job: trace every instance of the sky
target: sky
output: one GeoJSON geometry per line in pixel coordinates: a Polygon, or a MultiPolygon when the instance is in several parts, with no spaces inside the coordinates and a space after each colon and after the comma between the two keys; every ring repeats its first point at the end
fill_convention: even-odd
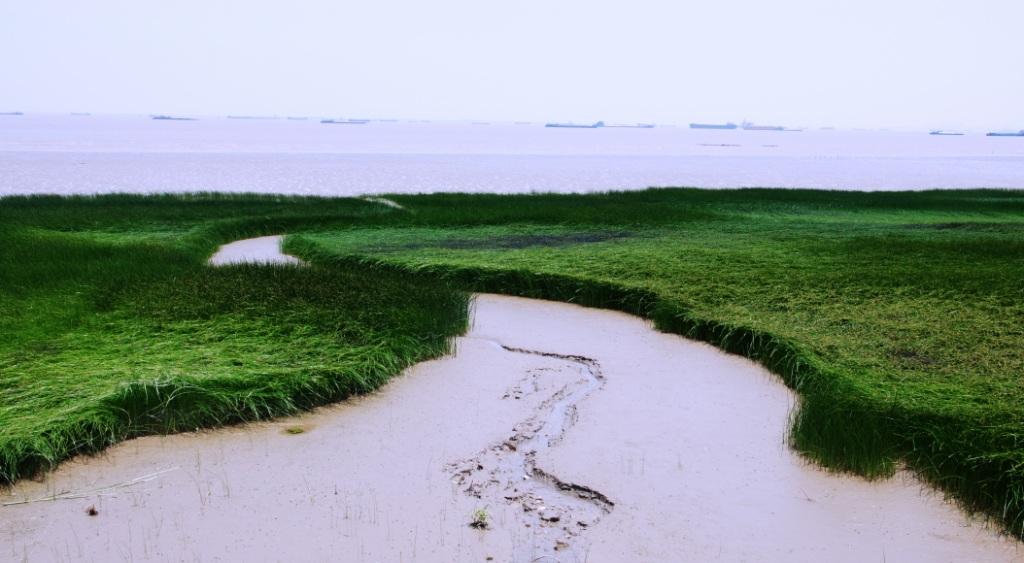
{"type": "Polygon", "coordinates": [[[498,3],[485,0],[270,0],[0,0],[0,111],[334,116],[345,117],[546,121],[555,120],[679,123],[745,120],[793,126],[996,129],[1024,129],[1024,0],[722,0],[682,1],[525,0],[498,3]]]}

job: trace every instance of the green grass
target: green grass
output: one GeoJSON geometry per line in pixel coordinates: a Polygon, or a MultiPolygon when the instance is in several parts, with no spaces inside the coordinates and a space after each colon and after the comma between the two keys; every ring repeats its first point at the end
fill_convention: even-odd
{"type": "Polygon", "coordinates": [[[374,265],[383,270],[416,273],[424,279],[448,279],[467,289],[550,298],[619,309],[653,318],[660,329],[704,340],[763,363],[802,394],[790,441],[799,451],[829,467],[873,477],[889,476],[899,463],[907,464],[970,507],[997,516],[1018,536],[1024,527],[1024,193],[1008,191],[952,191],[913,193],[844,193],[786,190],[652,190],[638,193],[591,196],[493,196],[443,195],[394,198],[408,209],[407,217],[391,216],[375,225],[318,230],[288,238],[289,249],[317,262],[374,265]]]}
{"type": "Polygon", "coordinates": [[[151,433],[174,432],[289,414],[371,390],[408,365],[447,352],[450,337],[465,329],[467,296],[438,284],[395,273],[325,266],[302,268],[240,266],[212,269],[203,263],[218,244],[240,236],[273,231],[301,219],[306,225],[357,220],[387,211],[355,200],[320,201],[240,196],[206,196],[197,198],[110,196],[98,198],[15,198],[0,200],[0,367],[0,481],[12,481],[50,467],[76,453],[96,451],[129,437],[151,433]]]}
{"type": "Polygon", "coordinates": [[[1024,531],[1024,192],[995,190],[871,193],[794,190],[669,190],[586,195],[448,195],[393,196],[406,211],[354,200],[213,195],[79,198],[9,198],[0,200],[0,330],[0,473],[7,480],[47,467],[77,451],[91,451],[132,435],[185,429],[283,414],[371,389],[405,365],[446,351],[447,338],[465,327],[465,295],[449,288],[501,292],[614,308],[651,318],[663,330],[701,339],[765,364],[804,398],[790,434],[793,447],[828,467],[880,478],[905,463],[970,508],[992,515],[1019,537],[1024,531]],[[240,236],[289,232],[286,247],[316,264],[311,268],[206,268],[202,262],[217,244],[240,236]]]}

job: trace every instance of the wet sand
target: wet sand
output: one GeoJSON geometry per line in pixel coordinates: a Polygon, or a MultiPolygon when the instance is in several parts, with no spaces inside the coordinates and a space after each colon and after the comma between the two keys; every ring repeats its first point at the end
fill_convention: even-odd
{"type": "Polygon", "coordinates": [[[971,520],[906,474],[875,484],[810,468],[783,443],[793,395],[760,366],[705,345],[657,332],[635,316],[562,304],[488,295],[477,297],[472,331],[458,340],[456,355],[414,366],[376,393],[295,418],[191,434],[136,439],[109,449],[101,456],[76,458],[39,482],[23,482],[0,496],[0,504],[68,492],[90,491],[76,498],[0,506],[0,559],[100,561],[121,560],[224,560],[499,561],[1011,561],[1024,557],[1017,544],[971,520]],[[488,530],[469,527],[478,508],[489,514],[488,530]]]}
{"type": "Polygon", "coordinates": [[[241,240],[222,245],[208,261],[210,265],[219,266],[248,263],[302,265],[303,261],[295,257],[282,253],[280,249],[284,237],[280,235],[275,235],[241,240]]]}

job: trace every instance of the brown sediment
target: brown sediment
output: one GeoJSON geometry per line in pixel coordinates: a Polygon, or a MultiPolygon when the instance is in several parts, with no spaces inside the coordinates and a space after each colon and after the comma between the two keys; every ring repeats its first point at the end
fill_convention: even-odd
{"type": "Polygon", "coordinates": [[[518,249],[538,246],[547,247],[558,247],[611,241],[631,237],[635,234],[627,231],[593,231],[587,232],[556,234],[527,234],[495,236],[472,239],[449,239],[428,243],[415,243],[403,246],[402,249],[428,248],[433,247],[451,249],[518,249]]]}
{"type": "Polygon", "coordinates": [[[140,438],[112,448],[99,457],[73,459],[40,482],[22,482],[0,496],[0,502],[34,501],[0,508],[0,559],[59,560],[166,559],[405,561],[692,561],[1009,561],[1023,558],[1019,545],[968,517],[906,473],[880,483],[831,474],[807,465],[784,444],[794,395],[760,366],[705,345],[654,331],[646,322],[624,314],[532,300],[486,295],[477,298],[472,331],[458,340],[456,356],[416,365],[379,392],[291,419],[186,435],[140,438]],[[469,527],[480,509],[488,515],[486,530],[469,527]]]}

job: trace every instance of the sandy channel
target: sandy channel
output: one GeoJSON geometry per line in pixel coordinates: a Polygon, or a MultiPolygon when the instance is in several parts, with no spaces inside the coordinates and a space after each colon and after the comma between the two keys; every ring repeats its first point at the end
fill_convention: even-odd
{"type": "Polygon", "coordinates": [[[131,440],[95,457],[76,458],[38,482],[23,482],[0,495],[0,504],[64,494],[64,498],[0,506],[0,559],[39,561],[183,560],[192,561],[515,561],[1024,561],[1019,545],[967,517],[907,474],[877,483],[827,473],[807,465],[783,443],[794,395],[760,366],[702,344],[654,331],[645,321],[620,313],[496,295],[481,295],[475,301],[472,330],[458,341],[455,355],[412,367],[377,393],[290,419],[205,432],[131,440]],[[469,526],[479,509],[489,516],[486,530],[469,526]]]}

